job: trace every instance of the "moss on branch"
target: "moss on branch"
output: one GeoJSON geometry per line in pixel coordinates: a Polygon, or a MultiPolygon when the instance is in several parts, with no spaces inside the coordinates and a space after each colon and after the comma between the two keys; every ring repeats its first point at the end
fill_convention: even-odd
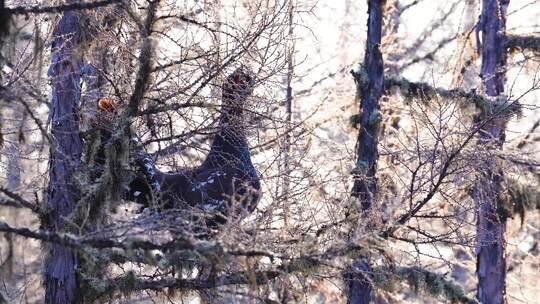
{"type": "Polygon", "coordinates": [[[492,115],[502,115],[512,113],[519,113],[521,108],[519,102],[510,100],[506,96],[488,97],[476,92],[476,90],[466,91],[458,88],[454,89],[447,89],[433,86],[424,82],[412,82],[403,78],[387,78],[385,81],[385,91],[388,93],[395,89],[408,100],[415,98],[423,100],[430,100],[436,98],[440,98],[458,100],[466,104],[474,104],[480,110],[483,117],[488,117],[492,115]]]}
{"type": "Polygon", "coordinates": [[[382,266],[378,267],[373,270],[373,279],[375,284],[386,290],[392,290],[396,282],[406,282],[412,289],[416,293],[425,292],[434,297],[443,297],[447,299],[452,303],[457,303],[474,304],[479,303],[473,298],[467,296],[462,287],[454,281],[445,277],[445,275],[427,270],[416,266],[410,267],[398,267],[395,269],[382,266]]]}

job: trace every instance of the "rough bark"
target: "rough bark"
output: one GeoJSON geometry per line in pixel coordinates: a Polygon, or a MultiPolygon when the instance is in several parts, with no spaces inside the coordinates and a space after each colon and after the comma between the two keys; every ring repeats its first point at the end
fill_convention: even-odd
{"type": "MultiPolygon", "coordinates": [[[[482,170],[473,192],[473,198],[477,207],[477,274],[478,280],[477,297],[480,302],[494,304],[505,303],[505,287],[506,267],[504,234],[505,230],[505,216],[500,212],[498,205],[503,173],[494,159],[489,157],[483,164],[482,170]]],[[[505,31],[506,13],[509,0],[482,0],[482,11],[477,28],[477,38],[479,50],[482,56],[481,76],[487,95],[492,96],[501,95],[504,91],[506,58],[505,31]],[[479,38],[481,31],[482,35],[481,43],[479,38]]],[[[506,117],[490,116],[481,118],[490,120],[480,131],[479,144],[489,150],[500,149],[504,142],[506,117]]]]}
{"type": "MultiPolygon", "coordinates": [[[[375,201],[377,193],[376,167],[378,155],[377,148],[380,117],[379,102],[384,90],[384,76],[382,55],[379,49],[381,41],[382,31],[384,0],[368,0],[368,29],[364,63],[354,75],[358,93],[360,97],[360,125],[356,149],[356,166],[354,172],[354,182],[351,195],[359,202],[359,212],[363,213],[369,211],[375,201]]],[[[348,297],[348,303],[369,303],[374,298],[374,291],[368,275],[371,269],[368,256],[359,256],[345,277],[348,281],[349,292],[348,297]]]]}
{"type": "Polygon", "coordinates": [[[363,211],[368,210],[371,206],[374,200],[377,190],[375,174],[376,170],[376,163],[378,156],[377,148],[379,121],[380,121],[379,100],[384,91],[383,59],[379,48],[381,40],[381,35],[383,8],[384,1],[380,0],[369,0],[369,6],[368,33],[364,63],[360,70],[355,73],[355,79],[358,91],[360,95],[360,125],[356,149],[356,156],[355,179],[352,191],[352,196],[359,199],[363,211]]]}
{"type": "MultiPolygon", "coordinates": [[[[73,211],[80,196],[80,192],[74,181],[74,174],[78,171],[82,150],[82,143],[79,133],[79,125],[78,110],[80,99],[80,72],[81,62],[77,55],[76,50],[80,35],[79,20],[77,13],[69,11],[64,13],[63,17],[55,27],[51,61],[49,72],[52,82],[51,107],[49,117],[52,135],[49,164],[49,186],[47,200],[47,214],[44,220],[44,228],[54,232],[64,229],[66,217],[73,211]]],[[[46,291],[45,303],[71,303],[76,302],[77,279],[76,271],[79,262],[75,250],[56,244],[51,244],[45,261],[44,270],[44,283],[46,291]]]]}
{"type": "Polygon", "coordinates": [[[364,303],[368,303],[372,302],[374,297],[374,293],[373,288],[369,279],[365,277],[366,273],[372,272],[372,268],[368,261],[361,259],[357,259],[352,265],[350,270],[345,276],[346,280],[348,280],[348,288],[349,290],[347,303],[352,304],[364,303]]]}

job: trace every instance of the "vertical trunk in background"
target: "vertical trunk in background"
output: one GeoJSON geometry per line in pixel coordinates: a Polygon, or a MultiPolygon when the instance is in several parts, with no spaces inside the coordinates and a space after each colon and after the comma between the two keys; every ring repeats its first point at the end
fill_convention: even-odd
{"type": "MultiPolygon", "coordinates": [[[[9,125],[10,131],[8,134],[2,135],[6,138],[3,144],[3,155],[5,155],[7,159],[7,168],[6,173],[7,185],[7,189],[16,194],[19,190],[21,178],[21,147],[20,143],[24,140],[24,120],[23,109],[19,103],[11,103],[9,113],[11,121],[9,125]]],[[[0,265],[0,278],[4,273],[10,279],[15,263],[14,257],[16,256],[15,251],[15,235],[8,233],[3,236],[8,244],[7,257],[4,261],[3,265],[0,265]]],[[[11,219],[16,226],[19,215],[19,209],[15,208],[7,208],[7,210],[0,210],[0,217],[7,213],[7,218],[11,219]]],[[[0,128],[2,123],[0,120],[0,128]]]]}
{"type": "MultiPolygon", "coordinates": [[[[284,80],[285,90],[285,109],[286,113],[284,126],[285,132],[281,148],[279,162],[279,179],[276,185],[276,192],[281,202],[283,217],[283,223],[282,232],[285,236],[289,232],[291,177],[291,146],[292,120],[293,98],[292,82],[294,74],[294,64],[295,44],[293,20],[294,10],[294,0],[289,0],[288,5],[288,11],[287,56],[287,72],[284,80]]],[[[279,299],[281,303],[287,303],[294,299],[290,292],[292,284],[291,280],[287,278],[278,283],[279,289],[281,290],[279,299]]]]}
{"type": "Polygon", "coordinates": [[[283,208],[284,226],[286,230],[288,228],[289,206],[290,176],[291,172],[290,163],[291,133],[292,123],[292,105],[293,101],[292,86],[291,87],[294,71],[294,53],[295,45],[293,27],[293,15],[294,9],[293,0],[290,0],[288,8],[288,23],[289,29],[288,36],[289,42],[286,84],[286,130],[284,142],[282,150],[283,165],[282,172],[283,176],[282,193],[283,208]]]}
{"type": "MultiPolygon", "coordinates": [[[[8,156],[8,166],[7,171],[8,189],[13,192],[19,186],[20,176],[19,166],[20,164],[20,155],[17,134],[14,135],[2,134],[2,127],[4,123],[0,112],[0,149],[4,148],[4,154],[8,156]],[[7,140],[3,137],[8,137],[7,140]],[[9,138],[10,136],[16,138],[9,138]]],[[[12,275],[12,273],[14,262],[14,236],[9,233],[5,234],[0,234],[0,238],[4,238],[8,244],[8,255],[3,264],[0,264],[0,279],[4,282],[3,274],[7,274],[8,278],[12,275]]],[[[4,59],[2,51],[4,40],[9,32],[10,17],[5,10],[5,0],[0,0],[0,69],[2,69],[4,64],[4,59]]],[[[22,115],[18,105],[12,104],[13,114],[13,119],[18,122],[22,115]]],[[[13,208],[8,208],[8,218],[16,220],[18,211],[13,208]]],[[[0,85],[0,102],[2,102],[2,93],[3,87],[0,85]]],[[[0,296],[0,303],[3,303],[3,298],[1,293],[0,296]]],[[[2,75],[0,75],[0,84],[2,83],[2,75]]],[[[2,217],[3,213],[0,209],[0,217],[2,217]]],[[[18,130],[17,125],[13,129],[18,130]]]]}
{"type": "Polygon", "coordinates": [[[473,45],[474,29],[476,25],[476,21],[478,6],[477,0],[465,0],[464,14],[460,36],[458,44],[458,50],[459,58],[453,73],[452,87],[459,87],[467,91],[468,91],[476,87],[477,72],[475,66],[475,61],[478,57],[477,56],[476,50],[473,45]]]}
{"type": "MultiPolygon", "coordinates": [[[[74,183],[73,175],[78,170],[82,149],[82,143],[79,133],[79,125],[78,110],[80,98],[80,67],[81,63],[77,56],[76,48],[79,41],[79,19],[75,12],[67,11],[54,29],[54,38],[52,46],[51,64],[49,68],[49,75],[52,81],[52,95],[49,119],[51,125],[52,137],[49,165],[49,184],[47,204],[47,215],[44,225],[45,229],[56,232],[62,230],[65,224],[65,218],[73,211],[80,196],[79,190],[74,183]]],[[[74,250],[52,243],[45,261],[44,270],[44,283],[46,291],[45,302],[59,304],[76,302],[77,279],[76,270],[78,263],[77,255],[74,250]]]]}
{"type": "MultiPolygon", "coordinates": [[[[497,211],[498,199],[502,185],[503,173],[492,156],[488,158],[481,169],[482,171],[473,192],[473,198],[477,207],[477,273],[478,281],[477,298],[482,303],[497,304],[505,302],[505,286],[506,268],[504,231],[505,233],[505,217],[497,211]]],[[[478,45],[482,55],[481,77],[488,96],[499,96],[504,92],[506,59],[505,32],[506,13],[509,0],[482,0],[482,10],[477,28],[478,45]],[[481,30],[482,38],[480,43],[478,35],[481,30]]],[[[479,145],[486,147],[490,150],[502,148],[504,142],[506,118],[502,117],[484,118],[490,120],[482,129],[480,133],[479,145]]]]}
{"type": "Polygon", "coordinates": [[[8,33],[9,29],[9,25],[10,19],[6,11],[5,10],[5,2],[4,0],[0,0],[0,51],[1,51],[3,44],[3,39],[8,33]]]}
{"type": "MultiPolygon", "coordinates": [[[[384,71],[382,55],[379,48],[381,43],[383,15],[385,0],[368,0],[368,17],[366,47],[363,66],[354,75],[358,93],[360,97],[360,125],[356,149],[356,165],[354,171],[354,182],[351,195],[359,202],[359,213],[365,213],[371,209],[377,195],[376,164],[378,156],[377,150],[380,115],[379,101],[383,93],[384,85],[384,71]]],[[[353,263],[351,271],[346,276],[349,288],[348,303],[354,304],[363,303],[368,303],[374,299],[374,291],[370,281],[365,274],[371,270],[368,255],[359,258],[353,263]]]]}
{"type": "MultiPolygon", "coordinates": [[[[7,36],[9,32],[9,28],[10,18],[5,9],[5,2],[4,0],[0,0],[0,69],[3,67],[4,63],[4,59],[2,54],[2,50],[5,37],[7,36]]],[[[0,81],[2,80],[2,76],[0,74],[0,81]]]]}

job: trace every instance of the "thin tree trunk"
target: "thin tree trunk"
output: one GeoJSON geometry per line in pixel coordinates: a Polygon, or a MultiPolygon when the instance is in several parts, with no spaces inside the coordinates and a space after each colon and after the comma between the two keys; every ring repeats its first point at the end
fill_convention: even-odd
{"type": "MultiPolygon", "coordinates": [[[[22,134],[24,126],[24,119],[23,110],[19,103],[12,103],[10,109],[10,117],[12,121],[10,134],[6,134],[4,143],[3,152],[7,159],[7,168],[6,172],[7,186],[8,190],[16,193],[19,189],[21,178],[21,147],[20,143],[23,139],[22,134]]],[[[8,244],[7,257],[0,266],[0,278],[4,273],[8,279],[11,277],[15,260],[15,236],[9,233],[3,235],[3,236],[8,244]]],[[[16,208],[7,208],[7,211],[0,210],[0,216],[6,214],[7,214],[7,218],[11,219],[16,226],[18,217],[20,210],[16,208]]]]}
{"type": "Polygon", "coordinates": [[[367,257],[360,257],[355,261],[346,274],[345,277],[348,283],[348,295],[347,304],[365,304],[374,302],[375,294],[371,281],[367,276],[372,270],[371,266],[367,257]]]}
{"type": "MultiPolygon", "coordinates": [[[[385,0],[368,0],[368,27],[364,65],[354,74],[358,93],[360,97],[360,125],[356,150],[356,166],[354,172],[354,182],[351,195],[359,201],[359,213],[364,214],[368,213],[376,199],[377,193],[376,166],[378,155],[377,149],[379,128],[379,123],[381,119],[379,101],[383,93],[384,83],[383,59],[379,47],[381,43],[383,15],[385,0]]],[[[371,270],[369,256],[359,256],[347,274],[349,292],[348,297],[348,303],[354,304],[371,302],[374,298],[374,291],[368,275],[371,270]]]]}
{"type": "Polygon", "coordinates": [[[468,91],[475,87],[477,72],[475,68],[475,60],[477,59],[476,50],[474,47],[474,29],[476,25],[476,21],[475,19],[477,15],[478,4],[476,0],[466,0],[465,3],[464,15],[461,32],[461,36],[458,42],[458,50],[459,58],[453,73],[452,87],[460,87],[465,90],[468,91]]]}
{"type": "MultiPolygon", "coordinates": [[[[473,193],[473,198],[477,207],[477,273],[478,281],[477,298],[482,303],[497,304],[505,302],[505,280],[506,274],[505,241],[504,236],[506,219],[497,206],[502,185],[503,173],[494,159],[490,158],[485,163],[473,193]]],[[[488,96],[499,96],[504,92],[506,60],[505,33],[506,12],[509,0],[483,0],[482,11],[477,28],[478,45],[482,55],[481,76],[488,96]],[[481,30],[482,38],[480,43],[479,36],[481,30]]],[[[486,146],[491,150],[503,148],[507,118],[503,117],[487,117],[489,121],[480,132],[479,145],[486,146]]]]}
{"type": "Polygon", "coordinates": [[[291,86],[294,73],[294,53],[295,45],[293,27],[293,12],[294,8],[293,1],[290,0],[288,9],[289,19],[288,18],[289,26],[288,38],[289,40],[288,60],[286,83],[286,130],[284,142],[282,150],[282,177],[283,175],[282,184],[282,192],[283,212],[284,226],[287,230],[289,223],[289,202],[290,180],[291,169],[290,166],[290,155],[291,141],[292,113],[293,97],[292,86],[291,86]]]}
{"type": "Polygon", "coordinates": [[[382,21],[384,0],[369,0],[369,6],[368,33],[364,63],[361,70],[355,75],[357,87],[360,94],[360,126],[356,150],[356,158],[355,179],[352,191],[352,196],[359,199],[361,206],[361,210],[365,211],[370,209],[377,193],[377,185],[375,176],[376,168],[376,163],[378,156],[377,148],[379,123],[380,119],[379,100],[383,93],[384,86],[383,63],[382,55],[379,49],[381,38],[382,21]]]}
{"type": "MultiPolygon", "coordinates": [[[[51,64],[49,68],[49,75],[52,80],[52,97],[49,118],[51,126],[52,136],[49,165],[49,184],[47,204],[47,215],[44,225],[45,229],[52,231],[58,231],[63,229],[65,225],[65,219],[74,209],[81,193],[72,178],[78,169],[82,151],[82,143],[79,133],[79,125],[78,110],[80,99],[80,72],[81,62],[75,52],[79,39],[79,19],[76,12],[64,12],[63,17],[55,27],[51,64]]],[[[78,302],[76,295],[78,285],[76,271],[78,264],[77,254],[74,250],[55,244],[51,244],[45,261],[44,270],[44,283],[46,290],[45,302],[58,304],[78,302]]]]}
{"type": "MultiPolygon", "coordinates": [[[[8,34],[9,30],[9,25],[10,19],[6,11],[4,10],[6,9],[4,0],[0,0],[0,51],[1,51],[3,46],[4,38],[8,34]]],[[[1,61],[0,62],[0,68],[1,68],[3,64],[1,61]]],[[[3,59],[2,58],[1,53],[0,54],[0,60],[3,59]]]]}
{"type": "MultiPolygon", "coordinates": [[[[12,126],[15,133],[8,135],[2,134],[2,129],[3,121],[0,112],[0,149],[3,148],[4,152],[8,159],[7,170],[7,186],[10,191],[16,191],[20,184],[20,155],[19,134],[24,124],[24,120],[21,107],[17,104],[12,104],[11,109],[12,120],[16,121],[15,126],[12,126]]],[[[6,259],[0,263],[0,279],[4,280],[6,276],[9,280],[12,275],[15,262],[14,258],[15,256],[14,235],[8,233],[6,234],[1,234],[0,238],[5,238],[7,243],[8,250],[6,259]]],[[[5,0],[0,0],[0,70],[3,67],[5,59],[1,52],[3,48],[4,39],[9,33],[10,18],[5,10],[5,0]]],[[[7,213],[8,218],[15,220],[15,224],[18,217],[19,210],[12,208],[8,208],[7,213]]],[[[1,92],[2,88],[0,84],[0,101],[2,101],[2,96],[1,92]]],[[[3,303],[3,298],[0,293],[0,303],[3,303]]],[[[2,83],[2,77],[0,74],[0,83],[2,83]]],[[[0,218],[4,212],[0,211],[0,218]]]]}

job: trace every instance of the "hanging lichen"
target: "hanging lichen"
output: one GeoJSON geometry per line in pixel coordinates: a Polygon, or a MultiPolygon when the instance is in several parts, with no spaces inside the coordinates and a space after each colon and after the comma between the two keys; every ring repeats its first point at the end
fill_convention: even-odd
{"type": "Polygon", "coordinates": [[[473,103],[480,112],[480,117],[489,117],[495,114],[497,115],[520,114],[521,106],[518,102],[510,100],[505,96],[489,97],[479,94],[475,90],[465,91],[459,88],[453,89],[448,89],[436,87],[424,82],[412,82],[402,78],[387,77],[385,80],[385,90],[388,92],[393,89],[397,89],[400,94],[404,97],[406,102],[409,103],[414,99],[418,99],[430,106],[429,100],[436,98],[450,99],[460,103],[463,107],[473,103]]]}
{"type": "Polygon", "coordinates": [[[527,211],[540,210],[540,191],[538,186],[524,181],[518,181],[517,179],[510,177],[506,177],[504,184],[504,190],[500,196],[498,202],[498,212],[505,212],[504,216],[511,217],[516,214],[520,216],[521,224],[523,227],[527,211]]]}
{"type": "Polygon", "coordinates": [[[369,75],[364,65],[362,64],[358,64],[357,68],[353,70],[351,70],[351,73],[357,85],[358,96],[360,96],[359,92],[363,90],[369,85],[370,81],[369,75]]]}

